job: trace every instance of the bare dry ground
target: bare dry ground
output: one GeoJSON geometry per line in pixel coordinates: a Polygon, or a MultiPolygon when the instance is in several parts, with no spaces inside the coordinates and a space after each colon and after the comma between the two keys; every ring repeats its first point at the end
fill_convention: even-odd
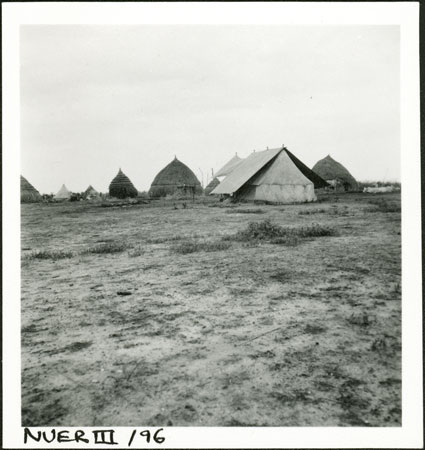
{"type": "Polygon", "coordinates": [[[351,194],[325,197],[320,203],[300,205],[227,205],[208,202],[183,205],[163,202],[127,207],[103,207],[91,204],[73,203],[22,206],[22,418],[24,426],[397,426],[401,425],[401,228],[399,194],[351,194]],[[337,235],[307,238],[291,244],[252,240],[238,241],[225,237],[265,219],[282,226],[301,227],[315,223],[333,227],[337,235]]]}

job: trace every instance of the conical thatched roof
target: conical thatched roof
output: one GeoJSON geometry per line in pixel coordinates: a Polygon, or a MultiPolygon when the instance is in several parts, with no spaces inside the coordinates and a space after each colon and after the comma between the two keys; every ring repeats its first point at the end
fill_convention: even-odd
{"type": "Polygon", "coordinates": [[[90,197],[96,196],[99,195],[98,191],[96,191],[90,184],[89,186],[86,190],[83,195],[85,198],[90,197]]]}
{"type": "Polygon", "coordinates": [[[119,171],[115,178],[112,181],[109,186],[109,192],[110,196],[122,199],[130,197],[137,197],[138,193],[137,189],[134,186],[128,177],[119,169],[119,171]]]}
{"type": "Polygon", "coordinates": [[[312,170],[324,179],[328,181],[332,181],[335,180],[341,184],[345,190],[358,190],[358,184],[355,179],[343,165],[336,161],[329,155],[322,159],[318,161],[314,166],[312,170]]]}
{"type": "Polygon", "coordinates": [[[203,191],[200,182],[190,168],[176,158],[159,172],[152,183],[149,193],[150,197],[160,197],[175,194],[180,188],[187,188],[193,190],[193,194],[200,195],[203,191]]]}
{"type": "Polygon", "coordinates": [[[20,179],[21,197],[21,201],[22,203],[26,203],[37,202],[42,200],[42,198],[39,192],[38,192],[22,175],[20,179]]]}
{"type": "Polygon", "coordinates": [[[65,185],[63,184],[61,188],[54,197],[56,199],[69,199],[71,196],[71,192],[67,189],[65,185]]]}
{"type": "Polygon", "coordinates": [[[213,180],[208,184],[204,190],[204,194],[207,195],[209,195],[220,183],[221,182],[217,179],[219,178],[213,178],[213,180]]]}

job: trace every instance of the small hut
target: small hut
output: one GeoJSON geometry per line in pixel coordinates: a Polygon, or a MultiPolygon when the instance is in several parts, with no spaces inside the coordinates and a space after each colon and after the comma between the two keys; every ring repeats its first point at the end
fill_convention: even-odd
{"type": "Polygon", "coordinates": [[[213,180],[208,184],[204,190],[204,193],[205,195],[209,195],[220,183],[219,179],[215,177],[215,178],[211,179],[213,180]]]}
{"type": "Polygon", "coordinates": [[[152,183],[149,193],[150,197],[163,197],[169,195],[177,195],[190,196],[201,195],[203,191],[201,184],[191,169],[176,158],[158,173],[152,183]]]}
{"type": "Polygon", "coordinates": [[[89,186],[83,194],[83,198],[88,200],[90,199],[99,197],[99,192],[94,189],[90,184],[89,186]]]}
{"type": "Polygon", "coordinates": [[[21,202],[24,203],[29,203],[38,202],[42,200],[42,197],[38,191],[21,175],[20,179],[21,197],[21,202]]]}
{"type": "Polygon", "coordinates": [[[63,184],[60,190],[55,194],[54,198],[57,200],[66,200],[70,199],[71,195],[71,192],[67,189],[65,185],[63,184]]]}
{"type": "Polygon", "coordinates": [[[329,155],[320,160],[314,165],[312,170],[325,180],[332,186],[334,190],[341,191],[356,191],[359,189],[357,181],[343,165],[336,161],[329,155]]]}
{"type": "Polygon", "coordinates": [[[109,186],[109,196],[118,198],[122,199],[130,197],[137,197],[138,193],[137,189],[134,186],[128,177],[119,169],[119,171],[115,178],[112,180],[109,186]]]}

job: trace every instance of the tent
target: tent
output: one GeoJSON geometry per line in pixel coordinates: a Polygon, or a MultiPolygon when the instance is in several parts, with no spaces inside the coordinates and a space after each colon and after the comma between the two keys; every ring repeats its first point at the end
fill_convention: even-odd
{"type": "Polygon", "coordinates": [[[71,196],[71,192],[67,189],[65,185],[62,185],[61,189],[55,194],[54,198],[60,200],[65,200],[70,198],[71,196]]]}
{"type": "Polygon", "coordinates": [[[313,170],[324,179],[327,180],[330,185],[334,187],[335,190],[352,191],[356,191],[359,189],[357,181],[355,179],[343,165],[336,161],[329,155],[324,158],[320,160],[314,165],[313,170]]]}
{"type": "Polygon", "coordinates": [[[167,195],[173,195],[177,194],[188,195],[201,195],[203,191],[201,184],[191,169],[176,158],[159,172],[153,180],[149,193],[150,197],[163,197],[167,195]]]}
{"type": "Polygon", "coordinates": [[[121,199],[132,197],[137,197],[138,193],[137,189],[135,187],[127,176],[122,172],[120,167],[118,174],[111,182],[109,186],[109,196],[114,197],[121,199]]]}
{"type": "Polygon", "coordinates": [[[21,197],[21,202],[24,203],[28,203],[37,202],[42,200],[42,197],[38,191],[21,175],[20,179],[21,197]]]}
{"type": "Polygon", "coordinates": [[[245,159],[213,190],[211,194],[219,194],[231,196],[239,200],[258,200],[276,203],[290,203],[316,201],[315,188],[327,187],[328,183],[310,169],[284,147],[253,153],[245,159]]]}
{"type": "Polygon", "coordinates": [[[94,189],[90,184],[89,186],[83,194],[83,196],[85,199],[89,199],[94,198],[99,196],[99,192],[94,189]]]}
{"type": "Polygon", "coordinates": [[[220,181],[225,177],[229,175],[243,160],[242,158],[238,157],[237,152],[223,167],[214,174],[215,177],[220,181]]]}

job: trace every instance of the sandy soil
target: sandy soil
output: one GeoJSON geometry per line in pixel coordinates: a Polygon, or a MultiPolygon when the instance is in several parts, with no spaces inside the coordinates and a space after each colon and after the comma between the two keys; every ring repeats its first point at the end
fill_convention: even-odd
{"type": "Polygon", "coordinates": [[[400,212],[382,210],[368,202],[381,198],[393,205],[400,205],[400,194],[372,195],[354,194],[328,198],[319,203],[304,205],[215,207],[211,204],[162,204],[104,208],[93,204],[68,204],[22,205],[22,419],[25,426],[395,426],[401,425],[401,261],[400,212]],[[314,223],[334,226],[339,235],[305,240],[296,246],[232,242],[227,250],[176,254],[175,246],[187,240],[217,242],[224,236],[244,228],[248,222],[267,218],[280,225],[299,226],[314,223]],[[73,252],[70,257],[56,260],[31,257],[37,250],[73,252]],[[94,254],[87,251],[105,243],[125,245],[122,252],[94,254]],[[258,213],[242,214],[237,211],[252,208],[258,213]]]}

